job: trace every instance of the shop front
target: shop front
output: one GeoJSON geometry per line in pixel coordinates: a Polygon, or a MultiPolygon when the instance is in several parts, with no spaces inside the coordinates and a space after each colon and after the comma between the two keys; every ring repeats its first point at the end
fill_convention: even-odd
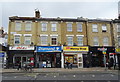
{"type": "Polygon", "coordinates": [[[61,46],[37,46],[36,49],[36,67],[43,68],[61,68],[61,50],[62,52],[61,46]]]}
{"type": "Polygon", "coordinates": [[[8,61],[10,68],[11,66],[15,68],[16,68],[19,63],[22,67],[23,65],[23,64],[28,62],[29,63],[33,66],[31,67],[34,67],[34,46],[10,46],[9,49],[8,57],[8,61]]]}
{"type": "Polygon", "coordinates": [[[120,48],[116,48],[116,52],[118,64],[119,71],[120,69],[120,48]]]}
{"type": "Polygon", "coordinates": [[[107,63],[109,62],[107,61],[111,58],[113,58],[114,60],[115,47],[106,46],[102,47],[104,46],[99,47],[101,46],[96,46],[92,47],[91,45],[89,53],[90,57],[90,61],[89,59],[90,63],[90,66],[93,67],[104,67],[106,62],[107,63]]]}
{"type": "Polygon", "coordinates": [[[84,62],[83,56],[88,54],[89,49],[88,48],[87,46],[80,47],[76,46],[65,46],[63,47],[63,51],[64,61],[63,62],[65,67],[66,65],[67,60],[68,62],[73,64],[73,67],[78,68],[83,68],[83,60],[84,62]]]}

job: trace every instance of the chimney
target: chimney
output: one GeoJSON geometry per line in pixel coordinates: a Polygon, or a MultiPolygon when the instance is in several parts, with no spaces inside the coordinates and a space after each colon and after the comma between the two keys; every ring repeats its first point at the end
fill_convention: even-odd
{"type": "Polygon", "coordinates": [[[40,14],[39,10],[35,10],[35,17],[40,18],[40,14]]]}

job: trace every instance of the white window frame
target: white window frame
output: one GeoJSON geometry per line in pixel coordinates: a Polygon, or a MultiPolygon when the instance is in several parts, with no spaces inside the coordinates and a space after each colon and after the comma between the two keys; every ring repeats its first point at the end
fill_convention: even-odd
{"type": "Polygon", "coordinates": [[[14,44],[17,45],[21,43],[21,36],[19,35],[14,35],[14,44]],[[15,43],[16,37],[16,36],[19,37],[19,43],[17,44],[15,43]]]}
{"type": "Polygon", "coordinates": [[[77,23],[77,32],[82,32],[83,31],[82,26],[82,24],[81,23],[77,23]],[[80,26],[79,27],[79,25],[80,25],[80,26]]]}
{"type": "Polygon", "coordinates": [[[118,39],[118,46],[120,46],[120,36],[116,38],[118,39]]]}
{"type": "Polygon", "coordinates": [[[58,41],[57,40],[57,36],[51,36],[51,45],[57,45],[58,41]],[[56,44],[52,44],[52,38],[56,38],[56,44]]]}
{"type": "Polygon", "coordinates": [[[40,38],[40,44],[43,45],[48,45],[48,36],[44,35],[41,35],[40,38]],[[43,37],[47,38],[45,39],[47,40],[43,40],[43,37]]]}
{"type": "Polygon", "coordinates": [[[120,24],[118,22],[117,27],[117,32],[120,32],[120,24]]]}
{"type": "Polygon", "coordinates": [[[102,32],[107,32],[107,26],[106,25],[102,25],[102,32]]]}
{"type": "Polygon", "coordinates": [[[103,36],[103,46],[109,46],[109,39],[106,35],[104,38],[103,36]]]}
{"type": "Polygon", "coordinates": [[[94,38],[93,36],[93,45],[95,46],[99,46],[99,39],[96,35],[94,38]]]}
{"type": "Polygon", "coordinates": [[[24,36],[24,44],[26,45],[30,45],[31,43],[31,36],[26,36],[28,35],[24,36]],[[30,38],[30,43],[27,44],[26,41],[26,37],[30,37],[29,40],[30,38]]]}
{"type": "Polygon", "coordinates": [[[72,32],[72,23],[68,23],[67,24],[67,30],[68,32],[72,32]],[[68,25],[70,24],[70,26],[68,25]]]}
{"type": "Polygon", "coordinates": [[[56,30],[57,32],[57,24],[55,23],[51,23],[51,31],[55,32],[56,30]],[[55,25],[55,26],[54,27],[54,25],[55,25]]]}
{"type": "Polygon", "coordinates": [[[68,46],[73,46],[73,36],[67,36],[67,42],[68,46]],[[71,41],[68,40],[71,38],[71,41]],[[70,44],[68,43],[71,42],[70,44]]]}
{"type": "Polygon", "coordinates": [[[77,42],[78,42],[78,46],[83,46],[83,36],[77,36],[77,42]],[[80,38],[82,38],[80,39],[80,38]],[[81,39],[82,39],[82,40],[81,39]]]}
{"type": "Polygon", "coordinates": [[[16,21],[15,24],[15,31],[21,31],[22,26],[22,22],[20,21],[16,21]]]}
{"type": "Polygon", "coordinates": [[[98,32],[98,28],[97,24],[92,24],[92,32],[98,32]]]}
{"type": "Polygon", "coordinates": [[[41,25],[41,31],[44,31],[42,32],[47,31],[47,23],[46,22],[42,22],[41,25]],[[45,23],[45,28],[44,26],[45,23]]]}
{"type": "Polygon", "coordinates": [[[32,22],[30,21],[26,21],[25,24],[25,31],[31,31],[32,29],[32,22]]]}

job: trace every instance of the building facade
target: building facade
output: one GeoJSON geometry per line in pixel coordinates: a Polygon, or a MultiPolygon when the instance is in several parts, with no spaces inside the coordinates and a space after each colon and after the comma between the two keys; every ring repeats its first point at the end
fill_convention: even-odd
{"type": "Polygon", "coordinates": [[[113,42],[112,37],[112,33],[111,29],[113,28],[112,25],[111,20],[104,20],[88,19],[80,17],[76,19],[68,18],[59,18],[61,17],[55,18],[44,18],[40,17],[40,13],[39,10],[35,11],[35,17],[19,17],[15,16],[9,18],[9,24],[8,41],[8,45],[9,49],[8,56],[9,66],[14,67],[19,63],[23,66],[24,62],[30,62],[34,67],[47,68],[64,68],[66,65],[67,60],[68,62],[73,64],[73,67],[81,68],[85,67],[89,67],[88,62],[92,62],[94,63],[90,65],[93,66],[97,66],[96,64],[98,60],[99,61],[99,65],[98,66],[103,66],[103,56],[102,49],[103,47],[108,55],[108,56],[106,54],[106,60],[109,55],[109,54],[114,52],[113,42]]]}
{"type": "Polygon", "coordinates": [[[87,34],[88,40],[88,45],[90,46],[90,50],[89,55],[90,55],[89,60],[91,62],[91,66],[93,67],[104,66],[106,61],[107,63],[110,57],[111,57],[110,54],[115,53],[115,47],[113,45],[113,30],[112,32],[113,27],[112,20],[100,19],[88,19],[88,27],[87,32],[88,36],[87,34]],[[103,53],[104,52],[106,53],[103,53]]]}

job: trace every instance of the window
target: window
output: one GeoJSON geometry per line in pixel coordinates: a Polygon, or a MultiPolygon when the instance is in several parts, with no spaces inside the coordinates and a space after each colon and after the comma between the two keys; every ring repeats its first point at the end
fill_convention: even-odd
{"type": "Polygon", "coordinates": [[[15,34],[14,43],[15,44],[20,44],[20,36],[16,35],[15,34]]]}
{"type": "Polygon", "coordinates": [[[21,31],[21,22],[16,22],[15,25],[15,30],[17,31],[21,31]]]}
{"type": "Polygon", "coordinates": [[[51,31],[57,31],[57,26],[54,22],[54,24],[51,24],[51,31]]]}
{"type": "Polygon", "coordinates": [[[102,25],[102,32],[106,32],[107,30],[107,29],[106,25],[102,25]]]}
{"type": "Polygon", "coordinates": [[[25,27],[26,32],[27,31],[31,31],[31,25],[32,27],[31,22],[26,22],[25,27]]]}
{"type": "Polygon", "coordinates": [[[108,46],[108,37],[103,37],[103,44],[104,46],[108,46]]]}
{"type": "Polygon", "coordinates": [[[67,31],[71,32],[72,30],[72,23],[67,23],[67,31]]]}
{"type": "Polygon", "coordinates": [[[42,29],[40,30],[44,31],[47,31],[47,23],[42,23],[42,29]]]}
{"type": "Polygon", "coordinates": [[[82,32],[82,24],[78,23],[77,26],[77,30],[78,32],[82,32]]]}
{"type": "Polygon", "coordinates": [[[98,24],[93,24],[92,27],[92,31],[94,32],[98,32],[97,25],[98,24]]]}
{"type": "Polygon", "coordinates": [[[118,46],[120,46],[120,37],[118,37],[118,46]]]}
{"type": "Polygon", "coordinates": [[[68,46],[73,46],[73,37],[72,36],[68,36],[67,38],[68,46]]]}
{"type": "Polygon", "coordinates": [[[31,44],[31,36],[25,36],[25,44],[31,44]]]}
{"type": "Polygon", "coordinates": [[[57,45],[57,37],[51,37],[51,45],[57,45]]]}
{"type": "Polygon", "coordinates": [[[77,36],[78,45],[81,46],[83,46],[83,37],[81,36],[77,36]]]}
{"type": "Polygon", "coordinates": [[[93,44],[94,46],[98,46],[99,45],[98,38],[99,37],[94,37],[93,40],[93,44]]]}
{"type": "Polygon", "coordinates": [[[118,24],[117,28],[117,32],[120,32],[120,24],[118,24]]]}
{"type": "Polygon", "coordinates": [[[47,36],[41,36],[41,45],[47,45],[47,36]]]}

